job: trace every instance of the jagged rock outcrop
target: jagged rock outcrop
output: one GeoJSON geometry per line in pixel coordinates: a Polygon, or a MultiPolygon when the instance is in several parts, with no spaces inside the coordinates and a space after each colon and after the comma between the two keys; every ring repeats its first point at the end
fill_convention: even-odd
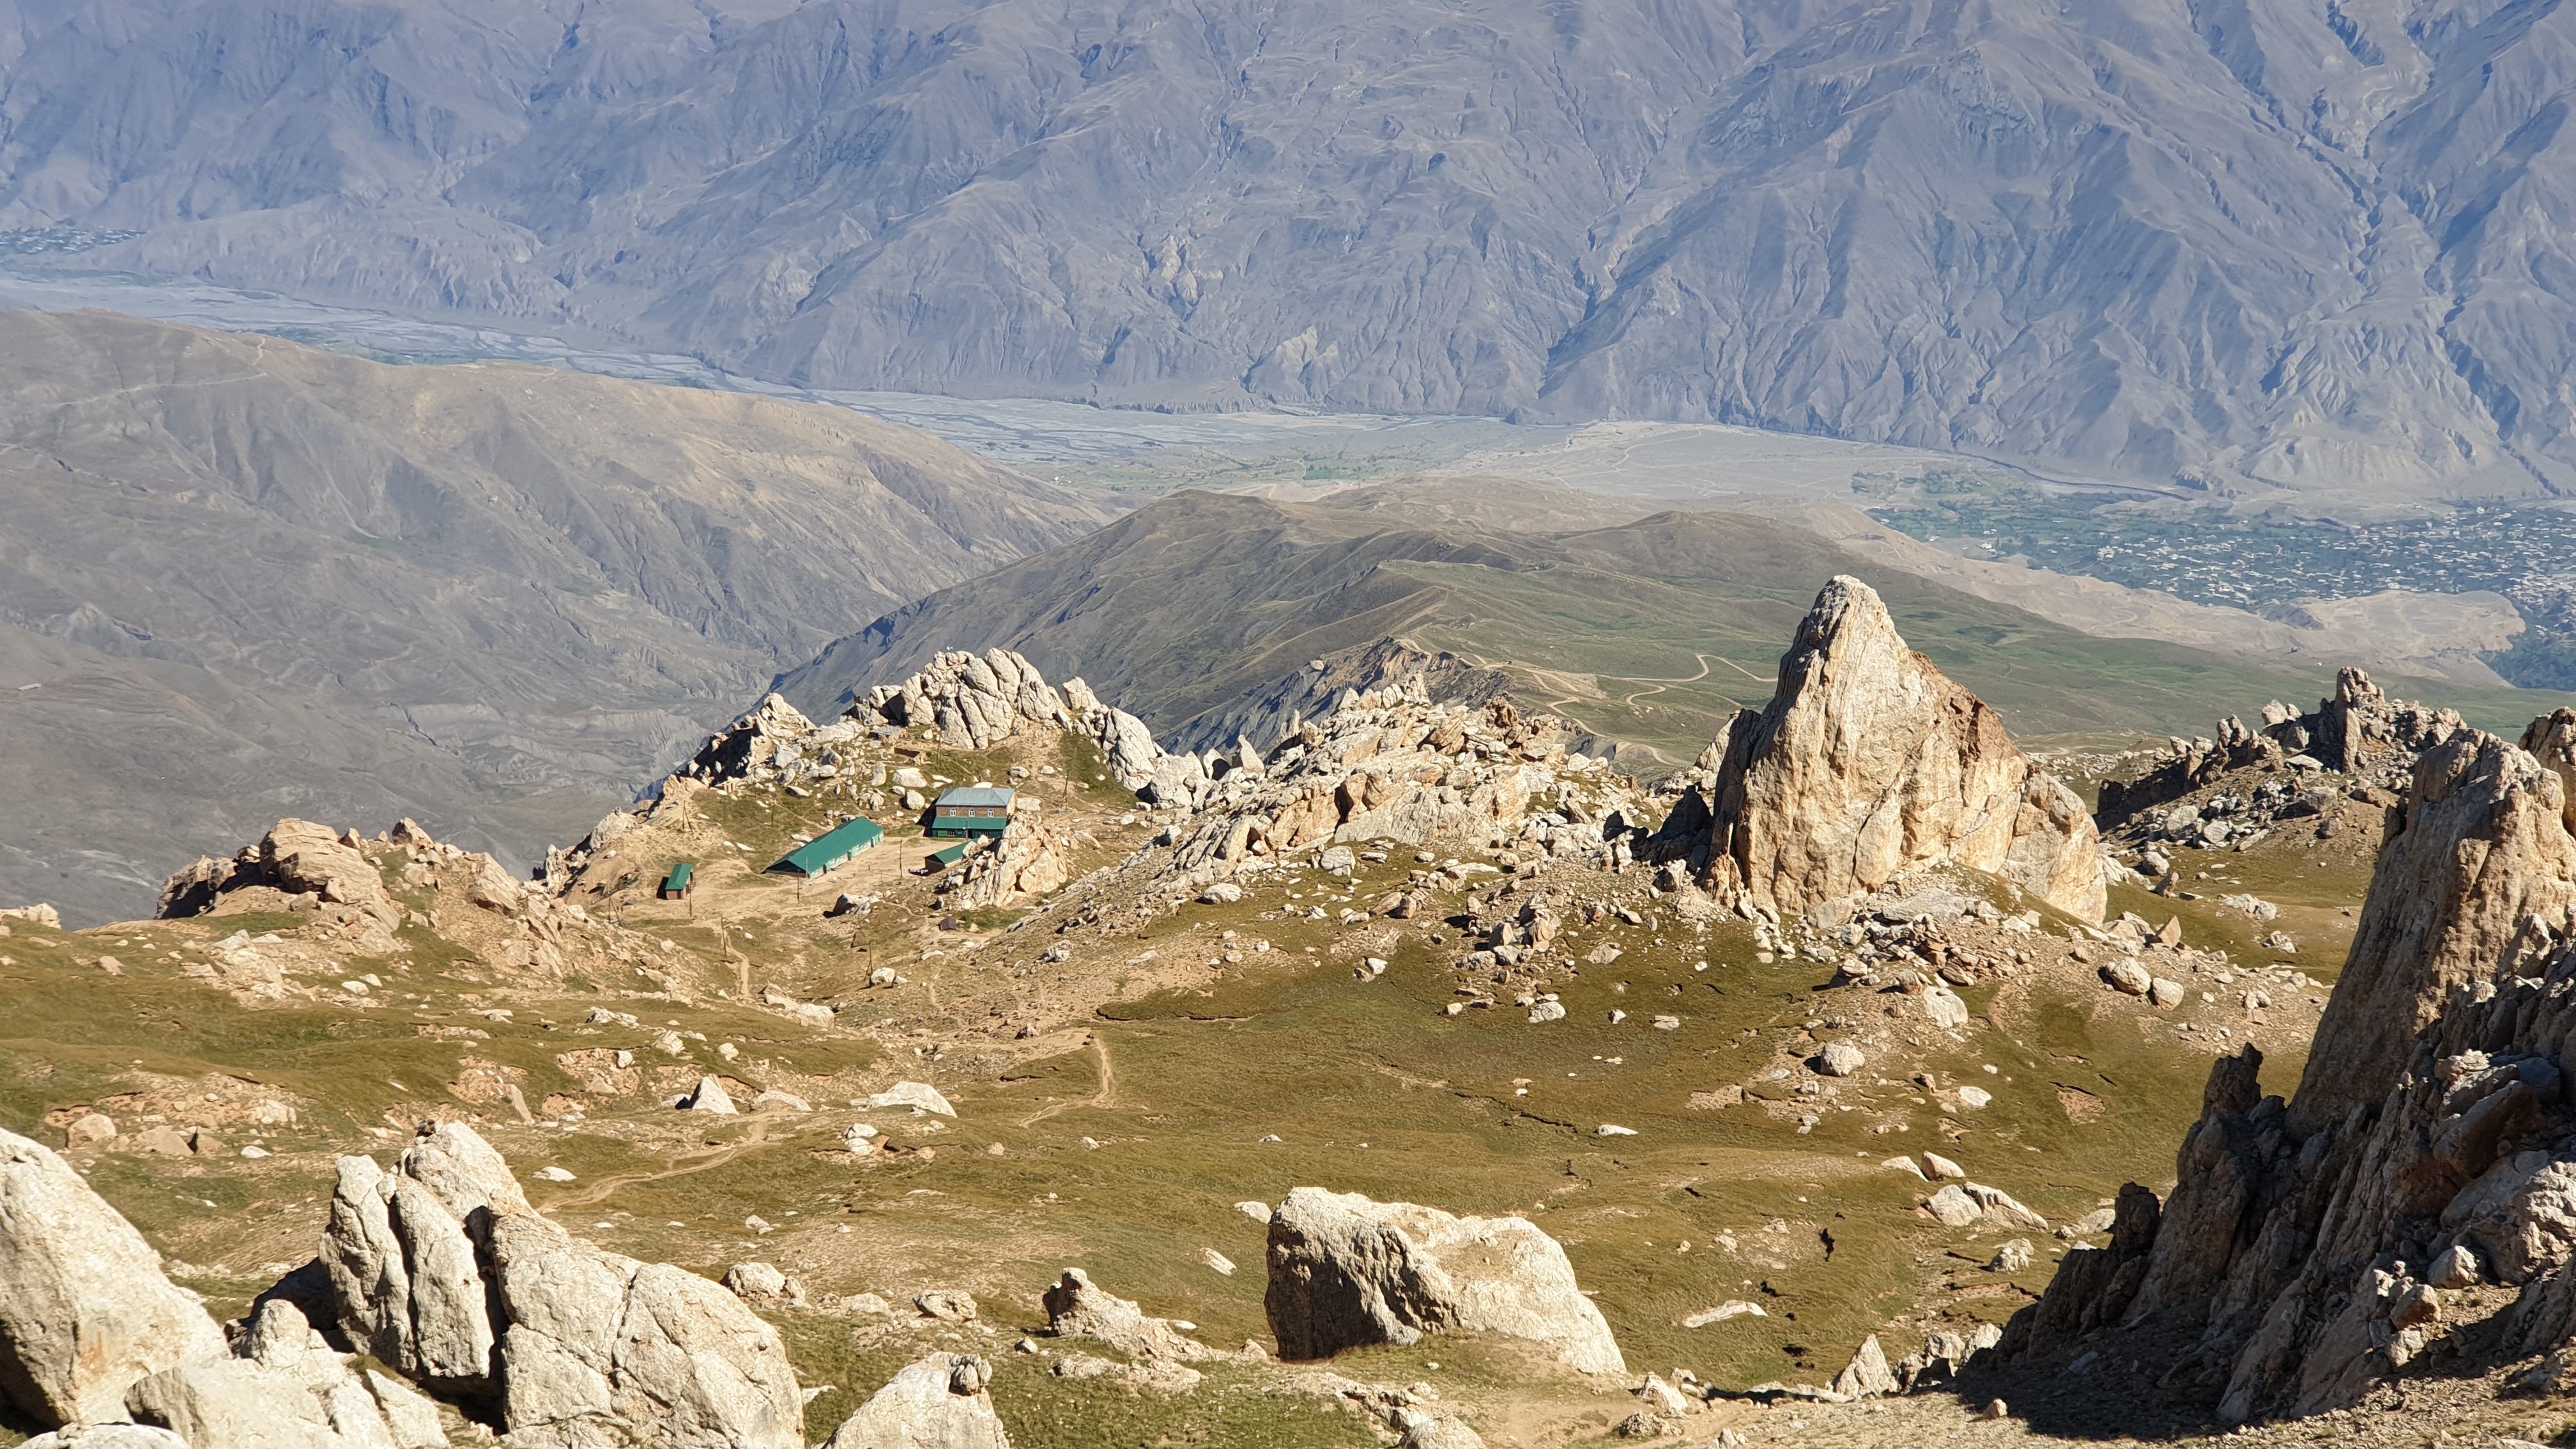
{"type": "Polygon", "coordinates": [[[1268,1241],[1265,1311],[1284,1360],[1314,1360],[1373,1343],[1413,1344],[1425,1333],[1490,1332],[1537,1342],[1555,1350],[1558,1361],[1583,1373],[1623,1373],[1625,1362],[1605,1320],[1579,1288],[1560,1245],[1526,1219],[1458,1217],[1430,1208],[1301,1186],[1273,1209],[1268,1241]]]}
{"type": "Polygon", "coordinates": [[[692,1449],[801,1449],[801,1399],[777,1334],[722,1286],[669,1265],[642,1263],[581,1243],[529,1208],[502,1158],[468,1128],[448,1122],[431,1129],[388,1173],[366,1158],[343,1158],[322,1254],[339,1303],[341,1329],[359,1347],[454,1396],[497,1400],[513,1442],[541,1449],[583,1449],[630,1441],[692,1449]]]}
{"type": "Polygon", "coordinates": [[[899,684],[878,686],[852,704],[847,717],[869,727],[884,724],[918,728],[954,748],[981,750],[1030,728],[1073,729],[1075,721],[1063,698],[1022,655],[995,647],[978,656],[964,651],[944,651],[934,656],[928,667],[899,684]]]}
{"type": "Polygon", "coordinates": [[[992,1366],[980,1356],[936,1352],[907,1366],[833,1431],[821,1449],[1009,1449],[1009,1439],[988,1394],[992,1366]]]}
{"type": "MultiPolygon", "coordinates": [[[[2358,788],[2403,791],[2417,755],[2465,727],[2457,712],[2388,697],[2361,669],[2340,670],[2335,694],[2304,715],[2274,700],[2261,710],[2257,727],[2232,714],[2215,722],[2215,738],[2175,739],[2130,781],[2105,780],[2098,795],[2096,819],[2105,830],[2124,825],[2145,812],[2215,783],[2229,772],[2285,763],[2360,777],[2358,788]]],[[[2229,815],[2213,843],[2225,843],[2228,831],[2245,834],[2277,819],[2317,814],[2286,781],[2275,781],[2268,795],[2251,799],[2229,815]]],[[[2197,818],[2177,825],[2176,839],[2186,827],[2196,837],[2207,823],[2197,818]]]]}
{"type": "Polygon", "coordinates": [[[979,656],[959,650],[938,653],[929,668],[895,685],[878,686],[851,702],[843,718],[819,726],[776,693],[706,742],[680,774],[709,783],[738,779],[807,785],[837,776],[838,749],[876,728],[914,728],[950,747],[978,750],[1034,732],[1074,732],[1098,746],[1110,773],[1130,790],[1153,780],[1165,757],[1151,730],[1135,716],[1103,704],[1080,678],[1068,680],[1060,693],[1028,659],[998,647],[979,656]]]}
{"type": "Polygon", "coordinates": [[[1013,819],[999,840],[990,847],[967,855],[942,881],[939,889],[949,897],[948,904],[959,909],[1008,908],[1029,904],[1062,887],[1073,875],[1071,844],[1062,834],[1030,819],[1013,819]]]}
{"type": "Polygon", "coordinates": [[[2325,1008],[2296,1097],[2261,1096],[2258,1052],[2220,1060],[2178,1161],[2178,1183],[2140,1260],[2133,1230],[2105,1262],[2075,1256],[2014,1338],[2028,1350],[2052,1348],[2041,1328],[2156,1316],[2201,1328],[2196,1371],[2220,1390],[2223,1418],[2311,1412],[2348,1403],[2420,1352],[2437,1323],[2426,1266],[2459,1244],[2524,1293],[2504,1336],[2505,1352],[2531,1353],[2563,1343],[2576,1326],[2576,1111],[2564,1084],[2576,1054],[2576,848],[2563,780],[2528,753],[2496,737],[2463,728],[2420,753],[2398,828],[2384,847],[2344,973],[2325,1008]],[[2118,1303],[2117,1282],[2136,1271],[2134,1297],[2118,1303]]]}
{"type": "Polygon", "coordinates": [[[172,1367],[223,1361],[229,1352],[221,1330],[194,1297],[169,1283],[150,1244],[57,1154],[35,1142],[0,1129],[0,1393],[33,1421],[48,1426],[123,1418],[125,1395],[139,1379],[172,1367]]]}
{"type": "Polygon", "coordinates": [[[160,894],[157,915],[165,919],[192,916],[211,908],[222,893],[253,886],[270,886],[288,895],[314,897],[320,904],[349,908],[380,933],[388,934],[403,923],[403,909],[391,898],[374,863],[361,854],[356,837],[308,820],[281,819],[260,841],[230,857],[202,857],[168,878],[160,894]]]}
{"type": "Polygon", "coordinates": [[[1137,1303],[1117,1297],[1092,1283],[1081,1268],[1069,1268],[1042,1295],[1052,1333],[1060,1337],[1084,1337],[1102,1341],[1136,1359],[1196,1360],[1221,1356],[1216,1351],[1183,1335],[1170,1321],[1145,1315],[1137,1303]]]}
{"type": "Polygon", "coordinates": [[[1443,841],[1490,848],[1519,844],[1551,857],[1605,865],[1628,860],[1641,800],[1602,760],[1570,753],[1571,734],[1555,716],[1523,717],[1508,700],[1495,699],[1476,709],[1432,703],[1418,677],[1401,687],[1344,696],[1334,710],[1263,752],[1246,743],[1213,758],[1173,755],[1165,766],[1188,762],[1182,775],[1154,782],[1157,798],[1194,808],[1204,817],[1173,842],[1171,866],[1221,876],[1338,841],[1392,840],[1414,845],[1443,841]]]}
{"type": "Polygon", "coordinates": [[[1775,695],[1766,708],[1737,714],[1701,757],[1702,796],[1662,838],[1688,854],[1702,884],[1720,902],[1776,916],[1883,886],[1909,869],[1948,862],[1997,876],[2084,920],[2100,920],[2106,892],[2095,829],[2079,798],[2010,742],[1998,714],[1906,645],[1876,592],[1857,579],[1839,575],[1825,585],[1781,663],[1775,695]],[[1705,833],[1682,833],[1704,816],[1705,833]]]}
{"type": "Polygon", "coordinates": [[[857,738],[864,731],[856,722],[820,728],[779,694],[772,693],[726,728],[713,735],[677,773],[710,782],[735,779],[796,781],[826,763],[808,755],[857,738]]]}
{"type": "Polygon", "coordinates": [[[896,685],[877,686],[851,705],[846,717],[868,728],[884,724],[920,728],[951,747],[979,749],[1033,729],[1079,732],[1100,749],[1111,775],[1132,790],[1154,779],[1164,762],[1164,752],[1143,720],[1102,703],[1081,678],[1068,679],[1060,694],[1023,655],[995,647],[978,656],[962,651],[939,652],[928,668],[896,685]]]}

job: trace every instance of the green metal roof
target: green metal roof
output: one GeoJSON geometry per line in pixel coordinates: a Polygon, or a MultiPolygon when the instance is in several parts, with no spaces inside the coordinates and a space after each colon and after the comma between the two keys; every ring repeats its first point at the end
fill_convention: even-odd
{"type": "Polygon", "coordinates": [[[965,806],[1010,807],[1015,797],[1015,790],[985,786],[954,787],[942,793],[935,803],[940,807],[965,806]]]}
{"type": "Polygon", "coordinates": [[[958,843],[930,853],[927,860],[943,866],[954,864],[962,857],[970,842],[960,841],[958,843]]]}
{"type": "Polygon", "coordinates": [[[856,818],[791,851],[769,869],[773,871],[785,871],[810,877],[820,875],[838,866],[859,852],[875,844],[883,835],[883,829],[866,818],[856,818]]]}
{"type": "Polygon", "coordinates": [[[694,870],[693,862],[678,862],[672,866],[663,884],[663,890],[686,890],[690,884],[694,870]]]}

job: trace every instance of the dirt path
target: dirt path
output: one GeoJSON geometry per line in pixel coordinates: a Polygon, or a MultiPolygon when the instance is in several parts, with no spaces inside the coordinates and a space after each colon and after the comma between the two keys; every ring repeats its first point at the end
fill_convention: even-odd
{"type": "Polygon", "coordinates": [[[596,1205],[622,1187],[694,1174],[724,1165],[753,1148],[766,1145],[766,1122],[754,1120],[748,1124],[748,1134],[743,1141],[710,1151],[691,1154],[680,1165],[656,1172],[621,1174],[599,1179],[580,1192],[556,1199],[544,1205],[548,1210],[596,1205]]]}
{"type": "MultiPolygon", "coordinates": [[[[1100,1086],[1091,1097],[1079,1105],[1105,1109],[1115,1106],[1115,1071],[1105,1045],[1094,1032],[1086,1043],[1094,1053],[1099,1068],[1100,1086]]],[[[1042,1108],[1017,1124],[1025,1128],[1078,1104],[1059,1101],[1042,1108]]]]}

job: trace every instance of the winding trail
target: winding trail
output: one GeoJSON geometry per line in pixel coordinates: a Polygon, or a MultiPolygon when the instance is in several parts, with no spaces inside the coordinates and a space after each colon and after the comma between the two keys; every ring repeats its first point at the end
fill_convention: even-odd
{"type": "Polygon", "coordinates": [[[1049,1104],[1017,1124],[1024,1129],[1075,1105],[1104,1109],[1114,1107],[1116,1082],[1114,1066],[1103,1042],[1096,1031],[1090,1034],[1087,1044],[1094,1054],[1098,1063],[1100,1086],[1090,1098],[1078,1104],[1061,1101],[1049,1104]]]}
{"type": "Polygon", "coordinates": [[[689,1154],[681,1165],[657,1172],[621,1174],[599,1179],[581,1191],[551,1201],[544,1205],[544,1211],[595,1205],[622,1187],[690,1175],[724,1165],[752,1149],[766,1145],[766,1122],[754,1118],[748,1124],[748,1135],[740,1142],[708,1151],[689,1154]]]}

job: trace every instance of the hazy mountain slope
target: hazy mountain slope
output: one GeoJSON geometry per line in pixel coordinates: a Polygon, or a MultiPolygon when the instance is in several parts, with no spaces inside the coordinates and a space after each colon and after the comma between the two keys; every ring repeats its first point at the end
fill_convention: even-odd
{"type": "MultiPolygon", "coordinates": [[[[1857,557],[1812,534],[1766,519],[1715,513],[1665,513],[1593,529],[1542,531],[1522,526],[1553,511],[1503,504],[1491,526],[1457,517],[1457,489],[1359,489],[1310,505],[1187,491],[1159,500],[1092,535],[917,601],[843,640],[782,680],[780,689],[809,712],[832,708],[858,689],[903,678],[940,648],[1004,646],[1026,655],[1053,679],[1076,673],[1172,739],[1207,746],[1305,696],[1311,714],[1357,652],[1391,635],[1509,673],[1516,697],[1569,714],[1600,735],[1688,760],[1729,710],[1769,698],[1781,639],[1832,574],[1854,572],[1879,587],[1914,645],[2009,716],[2019,735],[2120,731],[2206,733],[2214,711],[2331,692],[2333,661],[2303,668],[2226,658],[2149,641],[2097,638],[1857,557]],[[1316,658],[1327,660],[1322,699],[1296,686],[1316,658]]],[[[2436,685],[2430,697],[2494,718],[2526,718],[2559,696],[2436,685]]]]}
{"type": "Polygon", "coordinates": [[[1057,0],[843,0],[466,7],[449,0],[0,0],[0,226],[142,233],[69,260],[617,333],[812,384],[1224,407],[1255,400],[1377,409],[1724,419],[2205,484],[2467,494],[2576,486],[2575,404],[2557,385],[2576,360],[2575,144],[2558,125],[2576,68],[2576,19],[2556,6],[2427,0],[2361,5],[1752,0],[1464,10],[1430,1],[1237,0],[1184,13],[1057,0]]]}
{"type": "Polygon", "coordinates": [[[909,430],[834,410],[514,366],[387,367],[252,336],[205,333],[102,314],[0,314],[0,624],[18,632],[0,688],[0,732],[12,740],[16,784],[0,811],[0,832],[36,859],[0,858],[0,896],[47,895],[88,910],[149,904],[133,887],[271,820],[290,796],[331,819],[378,819],[394,808],[470,826],[518,858],[571,823],[492,814],[499,801],[559,787],[586,793],[564,816],[628,793],[676,748],[776,672],[893,604],[1090,530],[1100,517],[1089,505],[909,430]],[[113,861],[125,884],[58,874],[71,858],[113,861]],[[173,791],[195,803],[142,827],[173,791]]]}

